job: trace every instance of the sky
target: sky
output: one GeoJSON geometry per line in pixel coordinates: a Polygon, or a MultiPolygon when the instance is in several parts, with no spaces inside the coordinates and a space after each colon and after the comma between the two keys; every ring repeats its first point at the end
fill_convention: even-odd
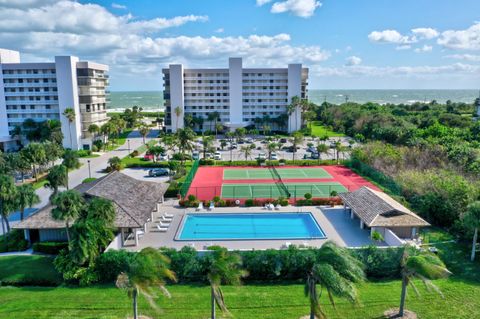
{"type": "Polygon", "coordinates": [[[302,63],[310,69],[309,89],[480,89],[480,1],[476,0],[189,0],[97,0],[83,1],[55,0],[0,0],[0,47],[20,51],[23,62],[52,61],[55,55],[70,55],[110,65],[111,91],[162,90],[162,69],[172,63],[184,63],[186,67],[228,67],[228,56],[244,57],[244,67],[285,67],[289,63],[302,63]]]}

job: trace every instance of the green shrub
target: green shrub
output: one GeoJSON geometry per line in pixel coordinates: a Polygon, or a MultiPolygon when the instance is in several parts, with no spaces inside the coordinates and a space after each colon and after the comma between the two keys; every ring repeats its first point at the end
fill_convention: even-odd
{"type": "Polygon", "coordinates": [[[80,150],[76,151],[76,152],[79,158],[80,157],[86,157],[91,155],[92,153],[92,151],[90,150],[80,150]]]}
{"type": "Polygon", "coordinates": [[[84,183],[89,183],[94,181],[98,179],[96,178],[92,177],[90,178],[86,178],[81,182],[84,183]]]}
{"type": "Polygon", "coordinates": [[[304,196],[304,198],[308,200],[312,198],[312,194],[308,193],[305,193],[304,196]]]}
{"type": "Polygon", "coordinates": [[[391,248],[378,248],[375,246],[367,246],[369,247],[353,250],[352,251],[352,255],[358,259],[364,264],[367,277],[379,279],[392,278],[400,278],[400,264],[403,253],[403,247],[391,248]]]}
{"type": "Polygon", "coordinates": [[[254,200],[252,199],[246,199],[245,201],[245,205],[246,207],[250,207],[254,206],[254,200]]]}
{"type": "Polygon", "coordinates": [[[98,152],[99,150],[97,146],[96,145],[92,145],[92,152],[98,152]]]}
{"type": "Polygon", "coordinates": [[[221,161],[216,161],[212,159],[203,159],[203,158],[199,160],[199,165],[210,166],[214,165],[219,162],[221,161]]]}
{"type": "Polygon", "coordinates": [[[191,155],[187,154],[184,154],[177,153],[173,154],[171,159],[174,160],[180,161],[185,160],[192,160],[191,155]]]}
{"type": "Polygon", "coordinates": [[[28,247],[28,243],[25,239],[24,237],[24,233],[22,230],[14,229],[13,229],[9,232],[8,237],[8,242],[7,240],[7,236],[5,235],[0,236],[0,253],[2,252],[25,251],[28,247]]]}
{"type": "Polygon", "coordinates": [[[100,255],[97,259],[95,263],[95,272],[97,273],[99,282],[104,283],[113,283],[121,272],[125,272],[129,271],[131,265],[135,259],[136,255],[135,253],[124,250],[111,250],[100,255]]]}
{"type": "Polygon", "coordinates": [[[130,153],[130,157],[133,157],[131,158],[136,157],[140,154],[139,153],[138,150],[134,150],[134,151],[130,153]]]}
{"type": "Polygon", "coordinates": [[[33,244],[33,251],[36,252],[48,254],[55,255],[59,254],[61,250],[67,248],[69,243],[65,242],[38,242],[33,244]]]}

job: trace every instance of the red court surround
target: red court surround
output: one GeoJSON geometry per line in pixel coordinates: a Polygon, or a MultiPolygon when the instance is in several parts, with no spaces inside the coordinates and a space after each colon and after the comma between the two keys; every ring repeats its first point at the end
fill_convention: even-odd
{"type": "MultiPolygon", "coordinates": [[[[236,169],[240,170],[249,169],[269,169],[265,167],[240,167],[218,166],[200,166],[198,169],[187,195],[194,194],[199,200],[210,200],[217,196],[221,197],[221,192],[222,184],[244,184],[267,183],[274,183],[275,179],[252,179],[230,180],[223,180],[223,173],[224,169],[236,169]]],[[[325,182],[337,182],[341,184],[350,191],[354,191],[363,186],[367,186],[378,191],[378,188],[348,168],[340,165],[332,165],[330,166],[283,166],[279,168],[322,168],[330,174],[333,178],[297,179],[282,179],[284,183],[302,183],[325,182]]]]}

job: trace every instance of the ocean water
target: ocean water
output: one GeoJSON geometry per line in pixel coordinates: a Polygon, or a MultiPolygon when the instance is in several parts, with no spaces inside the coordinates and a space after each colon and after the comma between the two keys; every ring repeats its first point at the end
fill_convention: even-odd
{"type": "MultiPolygon", "coordinates": [[[[344,103],[346,100],[360,103],[373,102],[382,104],[391,103],[399,104],[400,103],[411,104],[417,102],[428,102],[435,100],[440,103],[444,103],[448,100],[459,102],[472,103],[479,95],[479,90],[309,90],[309,99],[313,102],[319,104],[326,100],[331,103],[337,104],[344,103]]],[[[117,92],[119,91],[110,93],[111,101],[108,106],[109,111],[121,111],[126,108],[130,108],[136,105],[146,110],[155,111],[163,110],[163,95],[162,91],[145,91],[117,92]]]]}

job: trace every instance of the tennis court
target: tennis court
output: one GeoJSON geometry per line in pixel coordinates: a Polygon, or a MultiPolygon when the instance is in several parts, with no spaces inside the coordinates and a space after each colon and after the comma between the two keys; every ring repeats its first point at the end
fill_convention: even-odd
{"type": "Polygon", "coordinates": [[[228,198],[241,199],[250,198],[271,198],[286,197],[298,198],[303,197],[306,193],[310,193],[314,197],[330,197],[333,191],[338,193],[347,191],[349,190],[338,182],[321,182],[317,183],[284,183],[285,186],[289,194],[288,195],[278,183],[265,183],[243,184],[222,184],[221,198],[228,198]]]}
{"type": "MultiPolygon", "coordinates": [[[[311,168],[304,168],[300,167],[292,168],[281,168],[277,167],[276,170],[282,179],[300,179],[333,178],[327,171],[322,168],[317,167],[311,168]]],[[[244,180],[267,179],[273,179],[274,177],[271,169],[265,168],[248,168],[244,169],[224,169],[223,174],[223,180],[244,180]]]]}

